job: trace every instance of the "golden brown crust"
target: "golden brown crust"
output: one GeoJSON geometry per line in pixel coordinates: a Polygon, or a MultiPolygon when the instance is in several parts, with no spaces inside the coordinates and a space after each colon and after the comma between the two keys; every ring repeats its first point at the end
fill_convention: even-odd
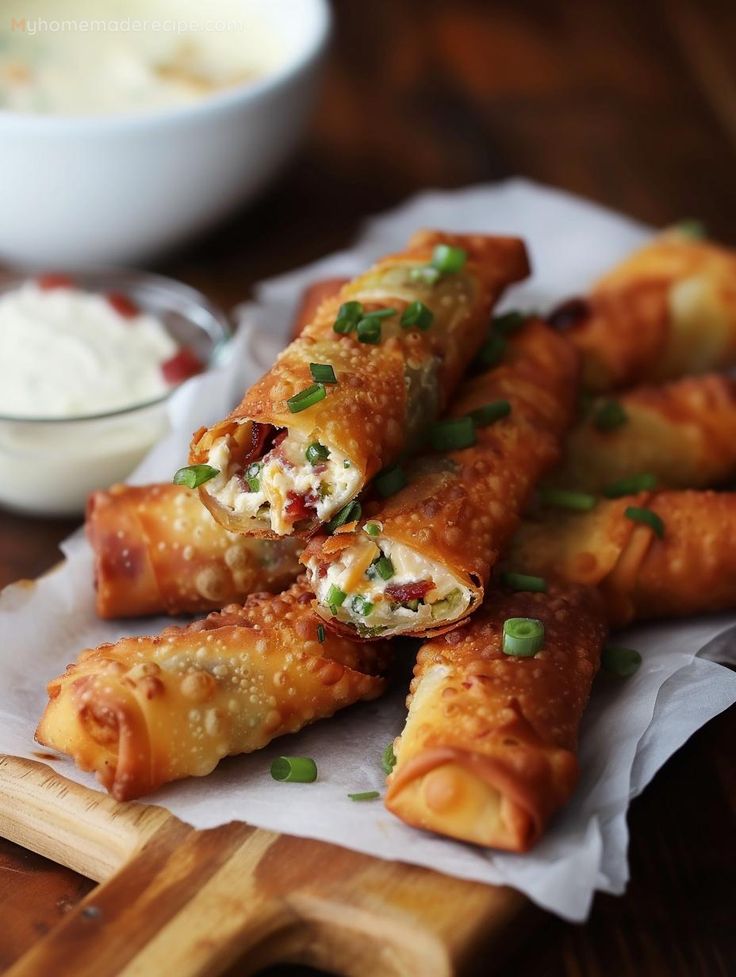
{"type": "Polygon", "coordinates": [[[506,562],[511,569],[562,581],[597,585],[606,601],[610,623],[620,626],[640,619],[682,617],[736,608],[736,493],[662,491],[600,502],[591,513],[567,514],[549,509],[539,521],[526,520],[513,540],[506,562]],[[664,536],[660,539],[649,526],[633,522],[624,512],[629,505],[649,508],[664,522],[664,536]]]}
{"type": "Polygon", "coordinates": [[[306,287],[303,291],[293,324],[291,338],[296,339],[315,317],[318,310],[324,301],[339,294],[340,290],[350,281],[345,277],[319,280],[306,287]]]}
{"type": "Polygon", "coordinates": [[[583,354],[583,383],[589,390],[602,391],[730,367],[736,364],[736,253],[714,244],[671,233],[662,235],[615,267],[595,285],[585,301],[586,309],[567,333],[583,354]]]}
{"type": "Polygon", "coordinates": [[[736,380],[722,375],[713,374],[701,377],[690,377],[661,386],[645,386],[621,393],[616,399],[626,413],[627,421],[611,431],[600,431],[595,424],[596,411],[605,401],[594,402],[586,418],[575,426],[567,439],[564,462],[549,480],[554,484],[589,492],[598,492],[620,478],[644,472],[656,475],[660,487],[683,488],[705,488],[725,483],[736,475],[736,380]]]}
{"type": "MultiPolygon", "coordinates": [[[[426,408],[431,416],[443,408],[466,367],[483,341],[490,311],[504,287],[528,274],[528,259],[522,242],[515,238],[419,232],[404,252],[385,258],[366,273],[343,287],[338,296],[325,299],[297,338],[281,354],[272,368],[252,387],[228,418],[194,435],[189,463],[204,463],[213,444],[247,426],[241,435],[249,442],[251,421],[300,433],[346,455],[360,474],[362,487],[379,470],[391,462],[410,444],[414,413],[423,407],[407,395],[406,375],[428,369],[434,374],[432,401],[426,408]],[[360,300],[366,310],[390,307],[401,311],[416,298],[431,306],[436,318],[430,330],[399,329],[375,346],[359,342],[354,333],[339,336],[332,328],[341,303],[360,300]],[[411,281],[409,271],[430,261],[435,244],[443,242],[464,247],[468,257],[463,269],[431,286],[411,281]],[[313,384],[309,362],[332,364],[339,383],[328,386],[326,398],[302,413],[290,413],[286,400],[313,384]]],[[[205,484],[200,490],[203,500],[217,520],[231,530],[264,536],[274,536],[264,521],[238,515],[214,498],[205,484]]],[[[313,518],[299,534],[307,535],[318,527],[313,518]]]]}
{"type": "Polygon", "coordinates": [[[262,541],[231,535],[213,520],[196,493],[182,486],[160,484],[144,486],[115,485],[110,490],[93,493],[88,501],[86,531],[94,552],[97,612],[103,618],[126,617],[165,613],[201,613],[245,597],[253,591],[279,591],[293,582],[299,572],[297,540],[262,541]]]}
{"type": "Polygon", "coordinates": [[[577,778],[576,741],[579,722],[588,699],[606,631],[601,604],[594,591],[577,587],[554,588],[547,594],[494,592],[475,616],[458,630],[429,641],[420,649],[408,700],[409,713],[404,730],[395,745],[397,763],[388,780],[387,807],[408,823],[482,845],[523,852],[536,843],[549,817],[570,798],[577,778]],[[533,617],[545,624],[544,647],[532,658],[515,658],[502,653],[504,620],[511,617],[533,617]]]}
{"type": "MultiPolygon", "coordinates": [[[[365,506],[365,517],[379,521],[383,528],[380,537],[410,547],[462,579],[475,597],[468,614],[480,604],[490,571],[515,529],[537,479],[558,460],[562,437],[572,418],[576,391],[577,356],[569,343],[542,323],[533,319],[509,340],[503,364],[463,384],[448,416],[460,418],[481,406],[499,400],[508,400],[512,410],[507,418],[476,430],[477,444],[467,449],[426,456],[407,468],[409,484],[390,499],[365,506]]],[[[318,568],[330,563],[332,539],[315,536],[302,553],[302,562],[316,561],[318,568]]],[[[343,634],[354,634],[353,629],[330,616],[328,625],[343,634]]],[[[460,619],[437,629],[405,633],[420,634],[439,633],[456,626],[460,619]]],[[[351,537],[358,539],[363,521],[351,537]]]]}
{"type": "Polygon", "coordinates": [[[95,772],[103,785],[120,801],[143,795],[172,780],[209,773],[224,756],[258,750],[277,736],[297,730],[359,700],[375,698],[383,692],[388,650],[377,645],[363,647],[328,634],[321,643],[303,582],[283,596],[257,595],[242,607],[211,618],[208,625],[169,629],[159,637],[129,638],[82,652],[64,674],[49,684],[49,701],[36,733],[39,743],[71,755],[79,768],[95,772]]]}

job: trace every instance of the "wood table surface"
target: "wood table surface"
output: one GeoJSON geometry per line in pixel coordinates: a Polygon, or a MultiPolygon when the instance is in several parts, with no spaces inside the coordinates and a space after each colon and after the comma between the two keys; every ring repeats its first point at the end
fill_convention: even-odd
{"type": "MultiPolygon", "coordinates": [[[[713,235],[736,245],[736,4],[731,0],[506,0],[336,0],[336,28],[322,96],[303,147],[266,195],[198,245],[159,264],[158,269],[196,286],[228,308],[245,297],[253,282],[316,258],[351,241],[363,217],[393,205],[421,188],[463,185],[521,174],[575,192],[659,226],[687,216],[703,219],[713,235]]],[[[624,897],[598,896],[587,924],[575,927],[550,917],[530,933],[500,973],[523,977],[721,977],[736,973],[736,845],[733,840],[736,802],[735,710],[706,726],[669,762],[631,809],[631,882],[624,897]]],[[[0,840],[0,970],[9,965],[91,888],[92,883],[35,855],[0,840]]],[[[75,525],[74,521],[29,519],[0,511],[0,585],[40,573],[59,559],[57,544],[75,525]]]]}

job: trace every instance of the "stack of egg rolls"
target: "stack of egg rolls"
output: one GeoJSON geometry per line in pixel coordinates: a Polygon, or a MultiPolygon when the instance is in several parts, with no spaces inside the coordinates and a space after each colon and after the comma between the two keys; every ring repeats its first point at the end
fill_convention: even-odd
{"type": "Polygon", "coordinates": [[[311,594],[302,582],[280,596],[259,594],[191,626],[169,629],[157,637],[127,638],[86,651],[48,686],[49,701],[35,735],[41,744],[70,755],[81,769],[94,772],[104,787],[119,801],[140,796],[176,779],[209,774],[223,757],[261,749],[277,736],[296,731],[355,702],[375,698],[384,691],[388,652],[385,646],[354,643],[336,635],[323,633],[310,608],[311,594]]]}
{"type": "Polygon", "coordinates": [[[314,536],[301,556],[316,594],[318,612],[331,628],[360,636],[427,635],[451,627],[480,606],[490,571],[514,531],[538,478],[558,460],[563,436],[572,419],[576,391],[577,357],[571,345],[540,321],[531,318],[506,339],[502,363],[464,383],[449,413],[450,423],[470,424],[472,443],[467,447],[424,455],[406,466],[407,485],[385,500],[366,505],[363,518],[341,527],[333,536],[314,536]],[[493,413],[503,404],[504,414],[493,413]]]}
{"type": "Polygon", "coordinates": [[[307,535],[336,514],[365,488],[370,479],[404,452],[412,450],[425,424],[443,410],[461,377],[484,340],[491,310],[505,287],[528,274],[527,254],[520,239],[427,232],[416,233],[405,251],[385,259],[320,304],[311,321],[226,419],[195,434],[190,454],[191,465],[207,465],[214,475],[200,486],[201,499],[217,520],[230,530],[259,536],[307,535]]]}
{"type": "Polygon", "coordinates": [[[386,807],[407,823],[480,845],[520,852],[528,850],[538,839],[551,815],[571,798],[578,776],[576,749],[578,728],[598,667],[606,628],[601,605],[594,591],[574,586],[552,587],[548,593],[490,593],[481,609],[458,629],[424,643],[419,652],[407,704],[409,711],[403,731],[393,746],[397,762],[388,780],[386,807]],[[517,657],[504,653],[503,624],[509,618],[530,618],[543,624],[544,643],[533,657],[517,657]]]}
{"type": "Polygon", "coordinates": [[[563,328],[583,354],[583,385],[591,391],[606,391],[646,383],[656,382],[736,366],[736,251],[674,231],[661,235],[626,259],[599,280],[586,298],[568,300],[551,314],[550,321],[563,328]]]}

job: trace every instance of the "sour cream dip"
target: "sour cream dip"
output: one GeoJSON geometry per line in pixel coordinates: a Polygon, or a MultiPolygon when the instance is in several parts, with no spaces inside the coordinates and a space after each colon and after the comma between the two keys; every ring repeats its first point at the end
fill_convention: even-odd
{"type": "Polygon", "coordinates": [[[171,386],[170,366],[179,353],[177,344],[157,318],[138,309],[131,300],[121,293],[99,294],[81,289],[60,276],[47,276],[27,282],[0,295],[0,415],[18,418],[71,418],[105,413],[156,400],[166,394],[171,386]]]}

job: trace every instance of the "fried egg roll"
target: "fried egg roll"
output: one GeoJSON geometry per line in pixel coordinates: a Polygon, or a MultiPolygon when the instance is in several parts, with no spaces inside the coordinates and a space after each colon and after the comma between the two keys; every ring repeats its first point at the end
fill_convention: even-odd
{"type": "Polygon", "coordinates": [[[295,580],[301,570],[298,560],[300,548],[298,539],[270,540],[251,539],[231,533],[216,523],[195,492],[181,486],[164,484],[143,486],[120,485],[91,494],[87,508],[86,532],[94,552],[97,614],[104,619],[155,614],[202,613],[241,599],[256,591],[281,591],[295,580]]]}
{"type": "Polygon", "coordinates": [[[263,536],[309,535],[357,496],[376,473],[414,445],[424,424],[442,410],[484,338],[490,313],[504,287],[528,274],[527,252],[519,239],[422,231],[414,236],[405,251],[384,259],[322,303],[307,326],[225,420],[195,434],[190,454],[191,465],[207,465],[214,475],[199,488],[202,500],[218,521],[231,531],[263,536]]]}
{"type": "Polygon", "coordinates": [[[586,584],[598,587],[605,600],[611,625],[622,626],[635,620],[684,617],[736,608],[736,493],[661,491],[599,502],[591,512],[565,513],[558,509],[546,509],[538,520],[525,519],[510,547],[506,563],[511,570],[565,582],[586,584]]]}
{"type": "Polygon", "coordinates": [[[551,816],[570,799],[578,777],[576,750],[578,728],[598,666],[606,631],[602,608],[595,592],[585,588],[555,587],[548,593],[492,593],[475,616],[456,630],[431,640],[420,649],[408,698],[408,714],[404,730],[393,746],[397,762],[388,780],[386,807],[408,824],[479,845],[517,852],[527,851],[538,840],[551,816]],[[543,644],[533,657],[516,657],[504,652],[504,622],[511,618],[528,618],[543,624],[543,644]]]}
{"type": "Polygon", "coordinates": [[[235,606],[186,628],[170,628],[159,637],[127,638],[83,652],[64,674],[48,684],[49,701],[36,733],[37,742],[71,756],[80,769],[94,772],[103,786],[118,800],[134,799],[176,779],[209,774],[223,757],[258,750],[277,736],[294,732],[353,703],[377,697],[383,690],[387,650],[379,645],[356,644],[332,634],[323,634],[310,607],[311,596],[302,582],[283,595],[254,594],[243,606],[235,606]]]}
{"type": "Polygon", "coordinates": [[[502,364],[464,383],[448,417],[469,424],[473,439],[469,447],[426,454],[404,468],[407,485],[383,501],[366,504],[363,518],[339,528],[333,536],[314,536],[301,555],[316,595],[318,612],[332,628],[363,637],[434,634],[453,626],[480,605],[490,572],[506,542],[511,538],[538,477],[558,461],[562,438],[573,416],[577,371],[577,354],[567,341],[538,320],[530,320],[507,339],[502,364]],[[505,407],[505,414],[493,415],[498,406],[505,407]]]}
{"type": "Polygon", "coordinates": [[[722,484],[736,477],[736,381],[726,375],[711,375],[681,379],[661,386],[640,387],[622,393],[613,401],[607,398],[596,398],[586,411],[586,416],[575,425],[567,439],[563,464],[549,479],[552,484],[594,493],[599,492],[621,479],[643,473],[653,474],[659,487],[684,488],[705,488],[722,484]],[[605,423],[613,404],[618,416],[616,424],[608,430],[605,423]]]}
{"type": "Polygon", "coordinates": [[[614,268],[595,284],[587,298],[569,300],[552,313],[549,321],[564,328],[583,355],[583,386],[592,391],[606,391],[643,383],[653,383],[736,366],[736,252],[707,241],[694,239],[681,233],[671,232],[661,235],[614,268]]]}

